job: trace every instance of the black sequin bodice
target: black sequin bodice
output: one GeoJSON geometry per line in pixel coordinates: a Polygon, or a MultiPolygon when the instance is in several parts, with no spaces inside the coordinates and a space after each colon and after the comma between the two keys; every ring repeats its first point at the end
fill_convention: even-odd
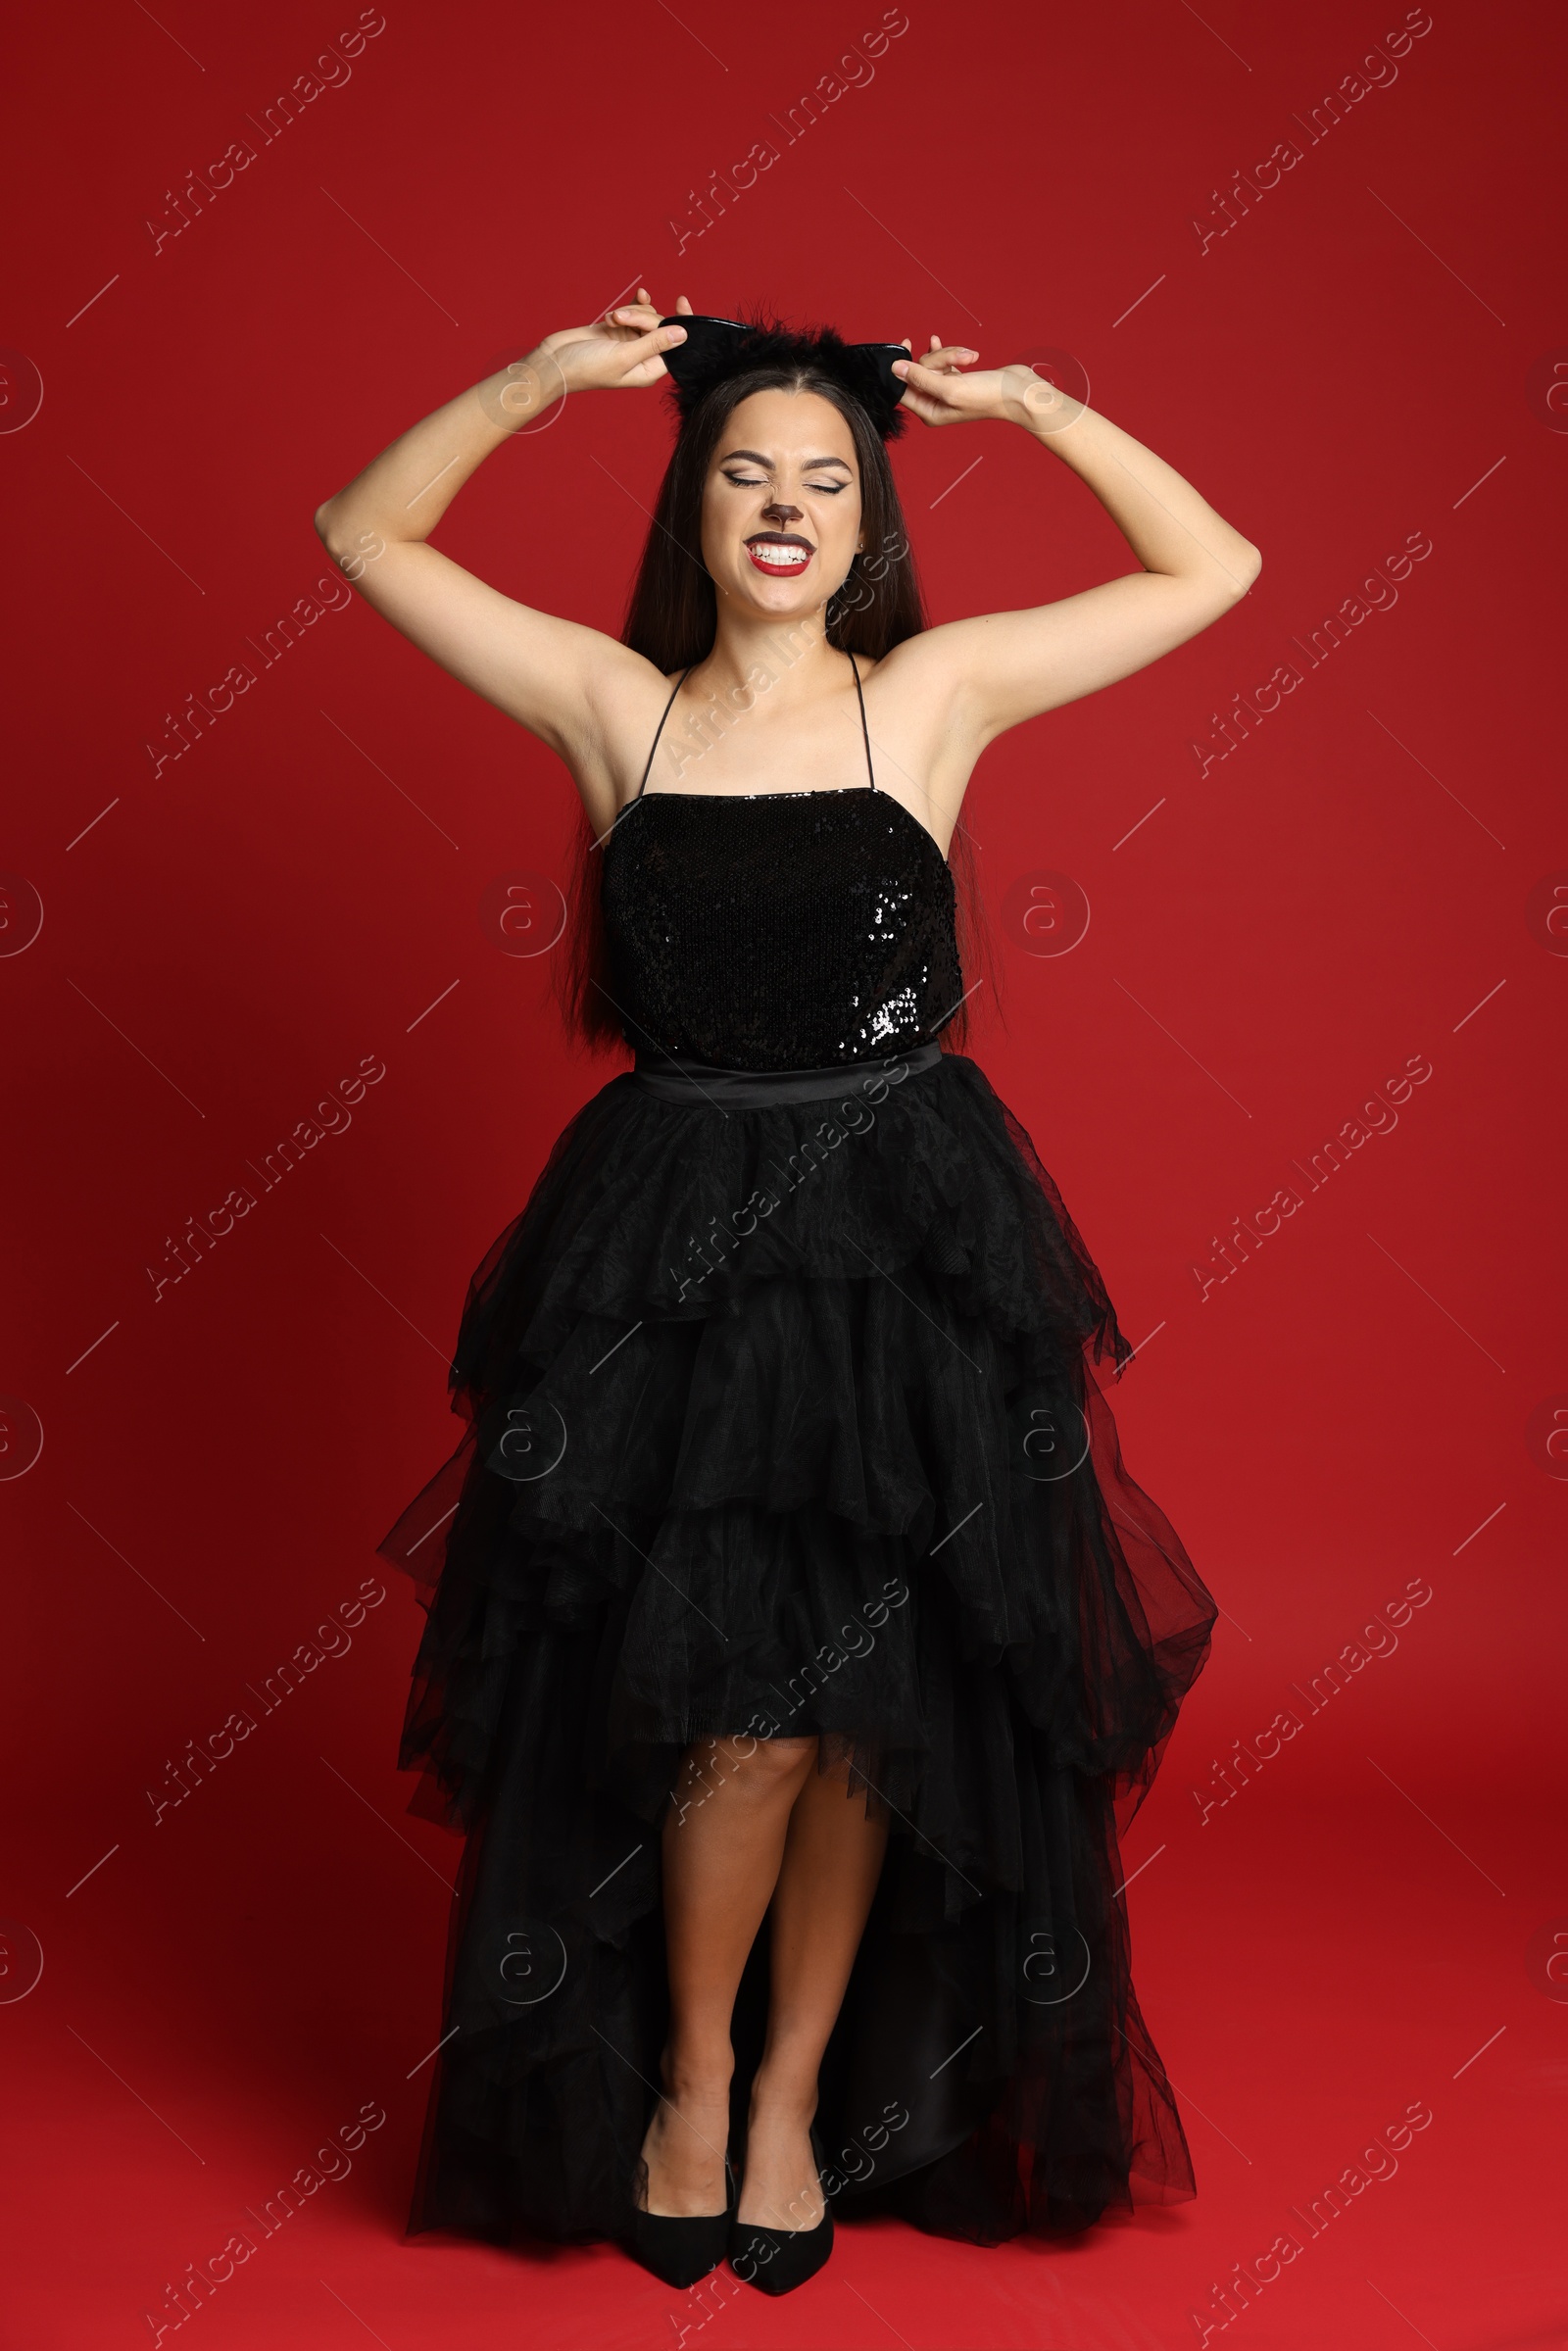
{"type": "Polygon", "coordinates": [[[601,886],[612,995],[633,1049],[683,1055],[718,1067],[751,1070],[815,1069],[897,1053],[936,1037],[962,998],[953,876],[932,836],[900,802],[884,791],[856,788],[736,796],[656,791],[626,806],[606,843],[601,886]]]}

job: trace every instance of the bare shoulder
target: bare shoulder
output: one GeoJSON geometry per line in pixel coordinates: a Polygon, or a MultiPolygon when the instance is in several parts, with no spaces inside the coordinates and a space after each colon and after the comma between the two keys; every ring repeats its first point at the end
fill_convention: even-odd
{"type": "Polygon", "coordinates": [[[862,653],[856,656],[863,685],[889,710],[896,707],[912,718],[919,712],[940,720],[943,705],[950,697],[958,666],[945,641],[950,632],[945,626],[930,627],[902,641],[877,661],[862,653]]]}
{"type": "Polygon", "coordinates": [[[968,668],[992,622],[989,615],[934,624],[895,646],[883,659],[873,663],[860,656],[862,677],[878,679],[882,696],[935,716],[939,723],[950,723],[961,700],[968,668]]]}
{"type": "MultiPolygon", "coordinates": [[[[382,541],[374,557],[354,556],[352,575],[361,597],[434,661],[538,738],[564,760],[601,830],[615,813],[615,796],[636,740],[652,732],[666,684],[653,662],[604,631],[519,602],[473,574],[425,541],[382,541]]],[[[344,561],[330,527],[322,528],[324,542],[344,561]]]]}

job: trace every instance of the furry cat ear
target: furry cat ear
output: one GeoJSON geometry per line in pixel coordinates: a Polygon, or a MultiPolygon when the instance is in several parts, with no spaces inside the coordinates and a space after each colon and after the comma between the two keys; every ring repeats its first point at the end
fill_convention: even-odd
{"type": "Polygon", "coordinates": [[[903,432],[905,419],[898,410],[906,387],[891,372],[895,362],[910,356],[900,343],[848,344],[830,327],[796,333],[775,320],[760,318],[743,322],[703,315],[680,315],[661,321],[683,326],[687,340],[662,354],[683,419],[715,384],[753,368],[779,366],[811,366],[832,378],[863,408],[880,437],[888,441],[903,432]]]}

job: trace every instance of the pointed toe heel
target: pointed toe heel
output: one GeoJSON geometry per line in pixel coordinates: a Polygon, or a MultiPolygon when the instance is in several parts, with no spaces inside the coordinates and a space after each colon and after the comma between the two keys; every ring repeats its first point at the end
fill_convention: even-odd
{"type": "MultiPolygon", "coordinates": [[[[655,2215],[633,2202],[624,2243],[635,2259],[662,2281],[676,2290],[691,2287],[719,2266],[727,2253],[737,2191],[733,2175],[726,2158],[726,2207],[717,2215],[689,2217],[655,2215]]],[[[646,2170],[638,2176],[646,2194],[646,2170]]]]}
{"type": "Polygon", "coordinates": [[[727,2234],[730,2265],[741,2279],[775,2297],[797,2289],[822,2269],[831,2254],[834,2238],[834,2221],[822,2176],[825,2161],[814,2129],[810,2134],[811,2150],[823,2190],[824,2208],[821,2220],[810,2229],[787,2231],[732,2221],[727,2234]]]}

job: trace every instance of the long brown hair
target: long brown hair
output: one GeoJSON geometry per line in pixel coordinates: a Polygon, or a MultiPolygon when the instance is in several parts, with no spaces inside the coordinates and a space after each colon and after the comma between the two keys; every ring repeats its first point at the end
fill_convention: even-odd
{"type": "MultiPolygon", "coordinates": [[[[629,598],[621,640],[665,674],[700,663],[713,648],[717,626],[716,591],[701,556],[702,502],[714,449],[736,406],[755,393],[773,388],[811,392],[833,404],[850,428],[858,464],[863,546],[826,609],[826,635],[831,646],[878,661],[928,624],[887,448],[860,404],[832,377],[810,365],[761,366],[718,382],[681,422],[629,598]]],[[[569,1028],[591,1048],[626,1050],[618,1013],[612,1003],[600,893],[600,842],[584,815],[578,839],[566,955],[557,964],[557,988],[569,1028]]],[[[985,960],[969,838],[960,825],[949,850],[958,905],[960,955],[963,965],[985,960]]],[[[969,1024],[965,1002],[941,1032],[944,1049],[960,1051],[969,1024]]]]}

